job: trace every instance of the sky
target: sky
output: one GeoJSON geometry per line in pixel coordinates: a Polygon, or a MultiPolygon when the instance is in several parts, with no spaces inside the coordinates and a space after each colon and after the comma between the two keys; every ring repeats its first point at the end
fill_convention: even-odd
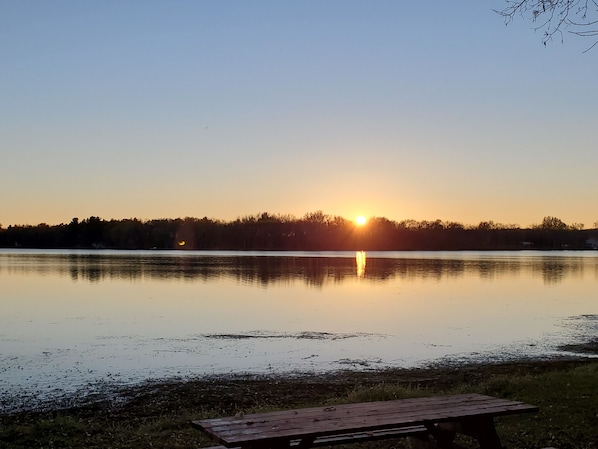
{"type": "Polygon", "coordinates": [[[384,217],[393,220],[442,220],[474,225],[483,221],[530,226],[549,216],[591,227],[598,221],[598,147],[593,133],[598,113],[598,49],[583,53],[592,42],[568,34],[543,47],[541,33],[533,30],[533,24],[521,19],[507,25],[494,10],[504,8],[504,0],[407,2],[392,0],[270,0],[68,1],[0,0],[0,225],[69,223],[72,218],[135,219],[206,217],[226,221],[263,212],[300,216],[317,210],[351,219],[357,215],[384,217]]]}

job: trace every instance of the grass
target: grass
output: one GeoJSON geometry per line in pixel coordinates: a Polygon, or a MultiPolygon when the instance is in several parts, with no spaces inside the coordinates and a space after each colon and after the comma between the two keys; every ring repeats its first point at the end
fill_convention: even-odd
{"type": "MultiPolygon", "coordinates": [[[[133,388],[124,392],[130,400],[117,404],[107,401],[69,409],[20,413],[0,416],[0,449],[37,448],[196,448],[212,444],[203,434],[191,428],[189,422],[194,419],[276,409],[456,393],[475,392],[527,402],[539,406],[540,412],[535,414],[497,418],[497,429],[505,448],[539,448],[545,447],[590,449],[598,447],[598,362],[586,361],[525,362],[504,364],[355,373],[351,372],[286,378],[234,378],[172,383],[133,388]]],[[[389,440],[360,445],[359,448],[402,448],[406,442],[389,440]]]]}

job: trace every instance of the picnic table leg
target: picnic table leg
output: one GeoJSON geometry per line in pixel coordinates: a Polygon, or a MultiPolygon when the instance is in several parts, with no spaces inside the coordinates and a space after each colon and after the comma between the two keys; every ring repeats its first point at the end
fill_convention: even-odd
{"type": "Polygon", "coordinates": [[[477,439],[481,449],[502,449],[503,447],[500,442],[500,439],[496,431],[493,419],[492,417],[488,417],[484,418],[480,417],[478,418],[473,418],[465,420],[461,423],[462,427],[464,433],[477,439]]]}
{"type": "Polygon", "coordinates": [[[305,449],[310,448],[315,440],[315,437],[308,437],[310,438],[305,438],[301,439],[297,447],[299,449],[305,449]]]}
{"type": "Polygon", "coordinates": [[[407,437],[407,444],[410,449],[430,449],[435,448],[466,449],[456,444],[449,438],[445,440],[439,439],[435,437],[433,439],[428,433],[427,435],[413,436],[407,437]]]}
{"type": "Polygon", "coordinates": [[[434,438],[438,447],[442,449],[452,449],[461,447],[454,443],[454,439],[457,432],[455,424],[451,423],[434,424],[430,423],[425,425],[425,426],[428,431],[434,438]]]}
{"type": "Polygon", "coordinates": [[[463,447],[454,442],[457,433],[461,433],[475,438],[478,442],[480,449],[503,449],[498,435],[495,429],[493,420],[490,416],[489,418],[473,418],[457,422],[448,422],[437,424],[429,424],[425,426],[429,432],[434,438],[439,448],[456,449],[463,447]]]}

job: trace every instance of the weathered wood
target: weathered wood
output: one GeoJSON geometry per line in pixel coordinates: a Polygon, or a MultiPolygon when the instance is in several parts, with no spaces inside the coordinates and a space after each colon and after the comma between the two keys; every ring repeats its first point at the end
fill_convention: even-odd
{"type": "MultiPolygon", "coordinates": [[[[402,438],[410,436],[424,436],[429,434],[424,426],[410,426],[397,429],[386,429],[368,432],[359,432],[321,437],[314,439],[312,443],[309,443],[308,447],[318,447],[345,444],[350,444],[365,441],[371,441],[383,439],[398,438],[402,438]]],[[[304,440],[290,440],[290,448],[299,448],[304,440]]],[[[226,446],[218,445],[200,449],[227,449],[226,446]]]]}
{"type": "MultiPolygon", "coordinates": [[[[330,437],[333,444],[339,444],[333,438],[362,433],[366,435],[390,429],[396,430],[420,426],[435,430],[438,424],[451,422],[479,424],[480,431],[474,436],[488,447],[501,447],[494,444],[497,439],[492,419],[497,416],[537,411],[537,407],[519,402],[476,394],[463,394],[458,395],[339,405],[332,407],[318,407],[194,421],[191,425],[211,435],[218,442],[228,447],[282,447],[295,440],[304,441],[304,446],[313,446],[318,441],[330,437]]],[[[438,429],[438,439],[448,441],[449,436],[438,429]]]]}

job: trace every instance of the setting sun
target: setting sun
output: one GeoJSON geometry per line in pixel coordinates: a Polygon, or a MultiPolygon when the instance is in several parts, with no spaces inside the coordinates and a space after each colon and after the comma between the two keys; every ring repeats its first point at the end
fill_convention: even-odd
{"type": "Polygon", "coordinates": [[[361,215],[355,218],[355,224],[359,226],[362,226],[366,224],[367,223],[367,219],[365,216],[361,215]]]}

